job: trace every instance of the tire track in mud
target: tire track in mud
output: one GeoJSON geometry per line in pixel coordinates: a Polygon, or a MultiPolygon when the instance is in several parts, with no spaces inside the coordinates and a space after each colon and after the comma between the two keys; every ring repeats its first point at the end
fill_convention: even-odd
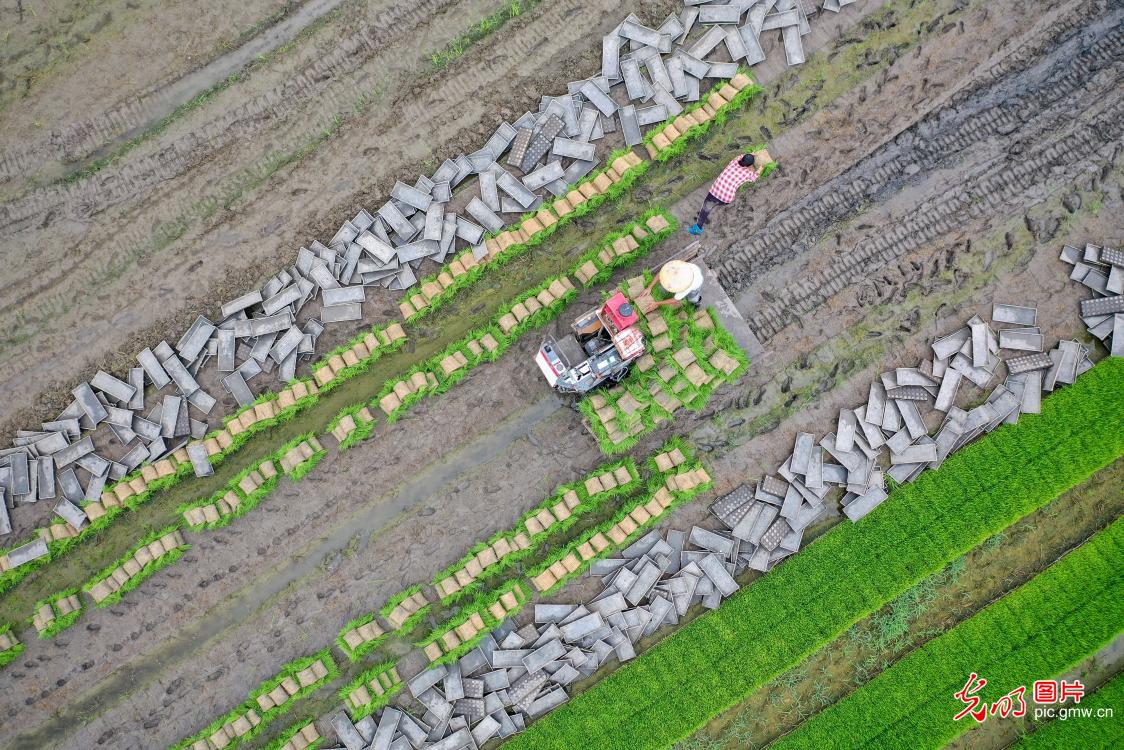
{"type": "Polygon", "coordinates": [[[456,4],[449,0],[418,0],[412,3],[393,5],[364,26],[340,41],[330,53],[310,59],[301,71],[179,138],[158,151],[135,160],[120,168],[97,173],[89,178],[39,189],[0,207],[0,231],[17,232],[31,223],[43,221],[45,225],[66,219],[84,221],[109,207],[139,195],[156,185],[179,175],[207,159],[209,155],[259,130],[271,121],[282,120],[313,99],[320,96],[343,76],[356,71],[378,53],[395,42],[409,37],[428,18],[456,4]]]}
{"type": "Polygon", "coordinates": [[[858,216],[866,204],[882,202],[952,161],[951,156],[998,137],[1022,144],[1020,151],[1043,141],[1054,141],[1042,151],[1029,151],[1049,165],[1020,158],[1015,152],[986,165],[952,196],[934,196],[889,233],[874,237],[833,258],[830,265],[783,289],[762,295],[766,302],[747,317],[760,339],[766,340],[849,285],[866,280],[880,266],[957,226],[966,215],[974,218],[1003,201],[1028,192],[1051,177],[1050,170],[1069,171],[1089,162],[1097,149],[1120,140],[1121,131],[1120,61],[1124,58],[1124,10],[1118,10],[1093,21],[1032,66],[965,93],[905,131],[856,166],[817,189],[797,205],[773,217],[761,232],[730,247],[718,267],[721,282],[733,292],[746,290],[759,276],[811,250],[834,226],[858,216]],[[1073,113],[1093,110],[1105,108],[1087,123],[1075,123],[1073,113]],[[1099,78],[1101,91],[1091,94],[1085,89],[1099,78]],[[1069,133],[1058,139],[1057,130],[1069,133]]]}
{"type": "Polygon", "coordinates": [[[64,166],[67,175],[86,169],[91,161],[112,153],[114,149],[158,124],[196,97],[207,92],[231,75],[236,75],[256,57],[270,54],[302,33],[308,27],[338,8],[345,0],[310,0],[301,4],[283,7],[281,16],[271,18],[266,25],[238,46],[192,69],[184,71],[162,86],[150,91],[143,91],[110,105],[107,109],[52,131],[43,138],[20,151],[9,151],[0,155],[0,181],[38,171],[45,162],[57,162],[64,166]]]}
{"type": "MultiPolygon", "coordinates": [[[[697,428],[704,423],[708,419],[715,409],[720,408],[720,401],[716,400],[714,404],[714,409],[708,409],[706,413],[697,416],[690,415],[676,425],[677,427],[691,429],[697,428]]],[[[136,716],[132,717],[133,722],[139,723],[141,707],[137,706],[135,710],[136,716]]],[[[720,400],[725,401],[731,396],[727,395],[720,400]]],[[[654,435],[650,440],[657,441],[657,439],[654,435]]],[[[744,390],[740,388],[736,390],[744,390]]]]}

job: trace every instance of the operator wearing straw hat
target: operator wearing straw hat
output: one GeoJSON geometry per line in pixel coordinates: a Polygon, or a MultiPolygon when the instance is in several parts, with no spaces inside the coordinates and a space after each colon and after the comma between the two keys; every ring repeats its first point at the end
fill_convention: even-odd
{"type": "Polygon", "coordinates": [[[653,279],[647,288],[646,293],[650,297],[654,287],[657,282],[672,298],[654,302],[654,307],[678,304],[685,300],[694,305],[700,304],[702,297],[701,293],[704,281],[701,268],[695,264],[679,260],[671,260],[664,264],[657,277],[653,279]]]}

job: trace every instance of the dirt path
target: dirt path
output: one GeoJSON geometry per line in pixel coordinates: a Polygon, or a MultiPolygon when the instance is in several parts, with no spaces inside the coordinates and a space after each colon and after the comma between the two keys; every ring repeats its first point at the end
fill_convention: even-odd
{"type": "MultiPolygon", "coordinates": [[[[198,97],[203,96],[233,77],[237,77],[256,59],[269,56],[348,0],[308,0],[302,4],[288,3],[237,36],[243,43],[162,85],[155,89],[116,104],[111,108],[40,136],[30,142],[20,142],[0,158],[0,164],[21,167],[25,171],[20,176],[38,188],[73,176],[90,168],[98,161],[119,152],[124,144],[159,126],[161,122],[187,107],[198,97]]],[[[150,20],[163,25],[165,13],[158,10],[159,18],[150,20]]],[[[70,112],[84,112],[68,102],[66,106],[70,112]]],[[[216,31],[223,29],[225,23],[209,27],[216,31]]],[[[254,10],[251,5],[240,8],[243,13],[254,10]]],[[[102,76],[103,80],[112,78],[107,69],[102,76]]],[[[150,67],[145,63],[136,67],[146,71],[150,67]]],[[[116,90],[113,95],[120,97],[122,92],[116,90]]],[[[114,45],[114,52],[122,48],[114,45]]]]}
{"type": "MultiPolygon", "coordinates": [[[[577,70],[593,71],[599,59],[590,43],[618,21],[619,9],[605,0],[578,5],[574,0],[552,0],[515,19],[437,74],[428,56],[496,8],[492,1],[393,3],[388,1],[351,20],[346,35],[329,23],[294,49],[226,90],[117,162],[77,184],[47,187],[0,206],[0,228],[6,249],[30,259],[28,264],[0,272],[0,293],[13,302],[0,311],[0,387],[10,396],[0,408],[4,434],[53,415],[66,404],[73,384],[97,367],[119,371],[143,347],[184,330],[197,313],[206,313],[293,262],[297,248],[315,238],[325,239],[361,206],[373,208],[384,200],[394,180],[434,169],[441,160],[479,147],[500,121],[536,107],[541,92],[562,90],[577,70]]],[[[368,321],[396,316],[395,295],[373,293],[368,321]]]]}
{"type": "MultiPolygon", "coordinates": [[[[747,258],[727,264],[728,283],[742,287],[740,307],[756,325],[772,354],[737,385],[721,392],[703,414],[679,421],[704,448],[714,448],[713,465],[721,489],[774,468],[796,427],[820,431],[839,406],[852,403],[872,372],[919,356],[933,333],[946,331],[995,300],[1038,303],[1046,337],[1079,335],[1074,289],[1055,259],[1060,241],[1121,240],[1120,165],[1112,151],[1120,133],[1084,127],[1120,106],[1119,58],[1108,67],[1078,66],[1052,43],[991,81],[973,84],[975,62],[949,51],[988,43],[995,52],[1021,30],[1013,16],[992,5],[992,10],[971,9],[929,40],[916,59],[900,58],[877,83],[852,92],[781,136],[784,169],[753,197],[754,221],[732,211],[716,217],[706,237],[720,258],[747,258]],[[1005,191],[978,216],[958,215],[956,227],[913,246],[903,242],[863,273],[879,281],[844,276],[840,288],[802,309],[800,322],[762,313],[772,301],[801,294],[799,275],[845,265],[868,240],[939,208],[953,185],[971,195],[980,182],[1022,162],[1010,143],[1041,148],[1090,131],[1084,148],[1057,155],[1050,168],[995,188],[1005,191]],[[852,209],[790,241],[781,232],[784,226],[803,226],[842,174],[873,180],[881,164],[912,156],[920,168],[907,179],[892,174],[852,209]],[[1013,130],[982,138],[963,124],[982,102],[1028,108],[1013,130]],[[925,163],[917,134],[944,138],[954,159],[925,163]],[[906,100],[919,124],[882,122],[906,100]],[[920,82],[940,74],[946,87],[926,93],[920,82]],[[1080,79],[1065,79],[1067,65],[1087,68],[1080,79]],[[844,116],[868,129],[837,127],[844,116]],[[1046,97],[1046,83],[1070,82],[1046,97]],[[751,278],[738,264],[756,264],[751,278]]],[[[537,341],[528,339],[495,364],[479,368],[466,382],[345,454],[332,454],[301,484],[286,485],[243,521],[199,539],[188,560],[159,573],[118,606],[87,614],[78,626],[47,643],[30,643],[23,657],[0,674],[0,717],[20,723],[23,744],[144,747],[174,743],[242,699],[285,661],[325,645],[349,618],[376,607],[405,584],[425,580],[476,541],[509,524],[557,483],[578,477],[602,461],[574,414],[546,399],[537,373],[526,365],[537,341]],[[128,665],[127,683],[112,674],[128,665]],[[353,540],[339,528],[363,529],[353,540]]],[[[1078,44],[1092,46],[1111,29],[1087,5],[1074,2],[1054,5],[1056,13],[1082,12],[1091,33],[1078,44]]],[[[679,527],[705,517],[704,505],[678,510],[671,522],[679,527]]],[[[639,455],[663,438],[655,434],[638,449],[639,455]]],[[[685,217],[696,205],[688,200],[675,209],[685,217]]]]}
{"type": "Polygon", "coordinates": [[[5,29],[0,98],[0,197],[21,193],[38,177],[60,172],[62,165],[136,125],[149,114],[149,104],[164,97],[161,92],[227,50],[251,39],[286,12],[286,0],[250,0],[234,6],[219,2],[172,2],[145,4],[122,0],[89,3],[78,0],[60,0],[52,3],[20,0],[0,6],[0,28],[5,29]]]}

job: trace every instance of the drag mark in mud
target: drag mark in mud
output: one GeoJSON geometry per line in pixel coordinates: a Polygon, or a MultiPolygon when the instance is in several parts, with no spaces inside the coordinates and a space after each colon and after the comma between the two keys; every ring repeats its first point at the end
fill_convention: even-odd
{"type": "Polygon", "coordinates": [[[943,109],[908,129],[862,163],[817,190],[796,207],[773,218],[765,230],[747,241],[734,244],[718,269],[723,283],[733,289],[745,288],[757,275],[789,259],[792,248],[812,248],[834,224],[851,219],[867,202],[883,202],[925,169],[932,169],[971,146],[1033,126],[1034,146],[1068,127],[1073,132],[1034,153],[1034,159],[1020,159],[1016,154],[985,166],[985,170],[951,196],[944,196],[913,212],[892,231],[862,243],[834,260],[830,267],[811,275],[777,294],[751,316],[751,326],[765,340],[842,289],[874,273],[878,265],[893,260],[961,223],[965,218],[977,216],[1053,177],[1051,169],[1081,168],[1094,162],[1089,157],[1108,144],[1107,159],[1121,132],[1118,62],[1124,57],[1124,12],[1117,11],[1092,24],[1088,32],[1072,39],[1029,71],[995,86],[1004,100],[997,106],[995,91],[983,90],[959,107],[943,109]],[[1089,111],[1098,105],[1107,108],[1087,123],[1074,125],[1073,112],[1089,111]],[[1072,100],[1093,84],[1103,95],[1079,105],[1072,100]]]}

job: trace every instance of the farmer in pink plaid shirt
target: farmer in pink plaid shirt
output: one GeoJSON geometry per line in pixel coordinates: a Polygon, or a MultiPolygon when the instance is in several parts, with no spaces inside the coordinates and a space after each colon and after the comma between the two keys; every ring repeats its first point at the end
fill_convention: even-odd
{"type": "Polygon", "coordinates": [[[712,185],[704,201],[695,224],[687,230],[691,235],[701,235],[711,210],[718,205],[727,205],[733,202],[740,187],[748,182],[755,182],[760,175],[760,170],[755,167],[755,157],[753,153],[748,153],[729,162],[712,185]]]}

